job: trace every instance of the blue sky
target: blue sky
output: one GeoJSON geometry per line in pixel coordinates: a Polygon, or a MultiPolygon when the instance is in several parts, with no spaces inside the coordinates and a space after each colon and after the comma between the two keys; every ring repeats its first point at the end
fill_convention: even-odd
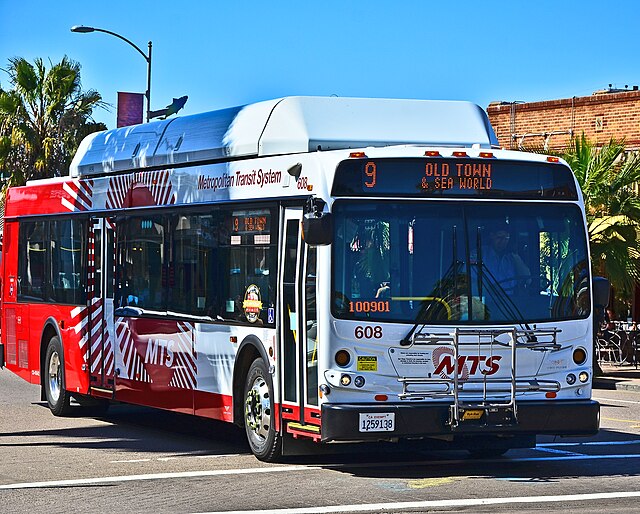
{"type": "MultiPolygon", "coordinates": [[[[152,110],[167,106],[174,97],[189,96],[183,115],[290,95],[311,95],[470,100],[486,108],[490,101],[532,101],[588,95],[611,84],[620,87],[640,84],[640,47],[637,34],[640,21],[640,1],[624,0],[609,3],[590,1],[433,1],[325,0],[321,2],[289,1],[129,1],[0,0],[0,68],[5,68],[9,57],[41,58],[58,62],[64,54],[81,63],[83,89],[97,89],[112,106],[111,112],[97,111],[94,118],[114,128],[117,91],[145,92],[146,84],[146,62],[135,50],[113,36],[101,33],[75,34],[69,31],[72,25],[90,25],[123,34],[146,52],[148,40],[153,41],[152,74],[152,110]]],[[[7,75],[0,70],[0,85],[8,87],[7,75]]]]}

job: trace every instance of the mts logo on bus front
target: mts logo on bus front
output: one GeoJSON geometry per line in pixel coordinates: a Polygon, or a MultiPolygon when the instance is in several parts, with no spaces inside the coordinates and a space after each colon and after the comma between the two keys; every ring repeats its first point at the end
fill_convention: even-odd
{"type": "MultiPolygon", "coordinates": [[[[502,355],[458,355],[458,376],[465,380],[470,375],[480,374],[485,375],[493,375],[498,372],[500,366],[498,362],[502,359],[502,355]]],[[[453,349],[449,347],[438,347],[433,351],[432,358],[435,369],[434,374],[445,377],[450,377],[455,371],[455,363],[453,353],[453,349]]]]}

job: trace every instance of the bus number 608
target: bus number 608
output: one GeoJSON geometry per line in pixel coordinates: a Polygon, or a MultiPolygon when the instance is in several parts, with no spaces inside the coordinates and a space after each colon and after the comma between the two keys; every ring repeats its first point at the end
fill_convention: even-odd
{"type": "Polygon", "coordinates": [[[354,335],[356,339],[373,339],[371,338],[380,339],[383,337],[382,328],[381,326],[357,326],[355,329],[354,335]]]}

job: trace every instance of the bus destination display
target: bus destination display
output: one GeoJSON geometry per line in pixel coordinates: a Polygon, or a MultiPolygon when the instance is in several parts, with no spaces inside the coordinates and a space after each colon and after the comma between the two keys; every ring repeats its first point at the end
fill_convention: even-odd
{"type": "Polygon", "coordinates": [[[434,159],[422,158],[356,159],[344,161],[338,166],[332,194],[339,196],[387,196],[396,195],[472,197],[577,200],[577,194],[573,177],[569,168],[561,164],[521,162],[490,159],[457,158],[453,159],[439,158],[434,159]]]}

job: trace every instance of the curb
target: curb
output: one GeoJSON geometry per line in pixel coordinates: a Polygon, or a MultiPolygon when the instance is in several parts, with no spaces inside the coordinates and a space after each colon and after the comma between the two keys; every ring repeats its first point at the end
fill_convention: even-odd
{"type": "Polygon", "coordinates": [[[593,389],[612,390],[618,390],[633,391],[640,392],[640,384],[636,381],[632,381],[623,379],[619,379],[614,377],[596,377],[593,382],[593,389]]]}

